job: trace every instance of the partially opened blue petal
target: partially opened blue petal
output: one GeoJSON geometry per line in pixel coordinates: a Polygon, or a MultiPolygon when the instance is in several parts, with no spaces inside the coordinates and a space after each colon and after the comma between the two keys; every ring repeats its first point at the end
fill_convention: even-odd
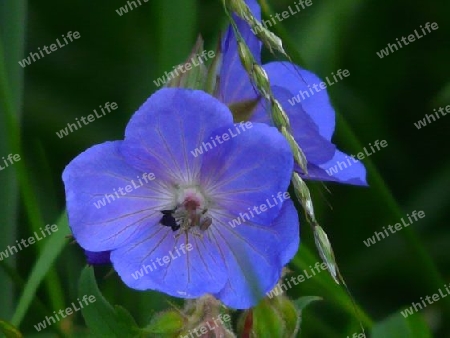
{"type": "Polygon", "coordinates": [[[265,65],[264,66],[272,86],[278,86],[284,88],[289,91],[290,95],[288,103],[291,108],[290,110],[294,112],[303,110],[312,118],[319,129],[319,133],[326,139],[330,141],[335,128],[335,112],[332,106],[326,89],[322,89],[318,87],[323,81],[313,73],[293,64],[289,62],[272,62],[265,65]]]}
{"type": "MultiPolygon", "coordinates": [[[[277,86],[272,86],[272,90],[275,97],[281,104],[289,118],[292,131],[295,139],[304,153],[308,162],[315,164],[320,164],[325,163],[333,157],[336,149],[335,145],[321,135],[318,126],[308,113],[300,106],[292,106],[287,102],[291,98],[289,91],[284,88],[277,86]]],[[[267,102],[263,101],[257,107],[251,121],[266,123],[273,126],[273,123],[270,118],[270,110],[267,106],[267,102]]]]}
{"type": "MultiPolygon", "coordinates": [[[[255,91],[252,86],[249,77],[241,63],[237,47],[237,43],[235,35],[231,26],[230,26],[223,38],[222,43],[222,54],[223,52],[222,66],[220,74],[220,98],[222,102],[229,104],[254,98],[257,96],[255,91]]],[[[257,63],[261,63],[261,42],[252,31],[251,27],[242,19],[234,15],[238,28],[242,36],[254,57],[257,63]]],[[[256,0],[247,0],[246,2],[255,18],[259,21],[261,18],[261,10],[259,5],[256,0]]]]}
{"type": "Polygon", "coordinates": [[[360,161],[356,160],[356,162],[348,155],[340,151],[336,151],[333,159],[319,166],[312,165],[308,165],[308,175],[303,175],[298,167],[295,169],[306,179],[324,181],[330,181],[354,185],[367,186],[366,174],[367,175],[365,167],[360,161]]]}
{"type": "Polygon", "coordinates": [[[153,168],[149,167],[147,172],[137,170],[128,164],[118,150],[122,142],[116,141],[93,146],[75,158],[64,170],[63,179],[65,186],[69,223],[74,236],[79,244],[85,249],[91,251],[109,251],[124,245],[143,231],[146,226],[157,223],[161,217],[160,211],[173,201],[171,197],[156,176],[154,180],[147,179],[153,168]]]}
{"type": "Polygon", "coordinates": [[[227,306],[238,309],[245,309],[256,305],[275,285],[281,276],[282,268],[297,252],[299,241],[299,233],[298,216],[291,200],[286,200],[278,216],[271,226],[261,226],[250,222],[233,227],[229,226],[227,217],[222,217],[220,227],[216,227],[213,231],[214,239],[226,264],[226,268],[230,277],[224,289],[215,295],[219,299],[227,306]]]}

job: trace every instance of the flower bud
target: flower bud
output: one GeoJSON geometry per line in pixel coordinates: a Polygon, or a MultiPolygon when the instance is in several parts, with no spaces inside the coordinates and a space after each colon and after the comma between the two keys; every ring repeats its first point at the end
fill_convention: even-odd
{"type": "Polygon", "coordinates": [[[154,336],[161,335],[165,335],[168,337],[173,334],[174,336],[183,330],[186,320],[182,314],[178,310],[174,309],[157,314],[153,317],[150,323],[144,330],[147,333],[154,336]]]}
{"type": "Polygon", "coordinates": [[[240,337],[247,337],[251,338],[264,337],[280,337],[282,338],[295,337],[299,329],[300,323],[300,315],[293,303],[284,295],[280,295],[275,297],[262,300],[255,308],[246,311],[240,316],[237,327],[238,333],[240,337]]]}
{"type": "Polygon", "coordinates": [[[168,75],[172,78],[166,83],[166,87],[174,87],[196,89],[204,89],[207,81],[208,70],[204,63],[207,61],[207,55],[203,45],[203,39],[199,36],[186,62],[175,67],[168,75]]]}

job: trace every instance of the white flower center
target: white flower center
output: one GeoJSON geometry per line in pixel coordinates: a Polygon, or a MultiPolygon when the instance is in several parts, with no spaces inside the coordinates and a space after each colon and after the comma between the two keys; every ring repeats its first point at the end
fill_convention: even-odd
{"type": "MultiPolygon", "coordinates": [[[[199,236],[211,226],[212,220],[208,215],[208,209],[209,201],[199,186],[193,185],[188,186],[177,186],[175,192],[175,206],[169,217],[174,217],[171,223],[173,231],[179,231],[176,236],[179,236],[184,233],[191,233],[199,236]]],[[[169,223],[162,225],[168,225],[169,223]]]]}

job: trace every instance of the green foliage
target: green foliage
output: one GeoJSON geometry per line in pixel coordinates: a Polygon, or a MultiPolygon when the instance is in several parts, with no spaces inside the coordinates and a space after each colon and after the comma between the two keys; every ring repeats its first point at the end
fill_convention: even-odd
{"type": "Polygon", "coordinates": [[[168,336],[171,335],[175,336],[182,331],[185,321],[183,317],[179,311],[174,310],[171,310],[160,313],[153,317],[151,323],[145,328],[145,332],[151,335],[164,335],[168,336]]]}
{"type": "Polygon", "coordinates": [[[113,307],[103,296],[98,287],[95,278],[93,267],[85,267],[81,274],[78,291],[79,298],[85,296],[95,296],[95,301],[81,309],[85,321],[92,334],[97,337],[138,337],[139,329],[133,318],[123,307],[117,306],[113,307]]]}
{"type": "Polygon", "coordinates": [[[429,338],[433,337],[432,333],[426,323],[420,315],[415,315],[404,318],[400,313],[396,313],[383,320],[378,323],[373,327],[371,337],[374,338],[396,337],[415,338],[429,338]]]}
{"type": "Polygon", "coordinates": [[[5,336],[7,338],[21,338],[23,337],[21,333],[12,325],[7,322],[0,320],[0,332],[2,332],[5,336]]]}

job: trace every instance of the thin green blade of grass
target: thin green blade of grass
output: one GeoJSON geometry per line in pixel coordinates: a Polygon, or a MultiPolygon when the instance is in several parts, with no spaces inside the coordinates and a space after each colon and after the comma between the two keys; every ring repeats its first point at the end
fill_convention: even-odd
{"type": "Polygon", "coordinates": [[[41,254],[35,264],[29,277],[21,296],[12,319],[12,324],[18,327],[22,321],[28,310],[39,286],[51,269],[59,255],[62,251],[67,242],[66,236],[70,234],[66,213],[64,213],[58,220],[57,222],[59,230],[53,234],[45,243],[44,247],[41,254]]]}
{"type": "MultiPolygon", "coordinates": [[[[5,90],[0,89],[0,101],[4,101],[4,104],[0,106],[0,156],[9,154],[13,152],[6,138],[7,122],[4,117],[6,116],[6,106],[11,106],[15,113],[18,119],[20,119],[22,102],[23,80],[23,70],[16,62],[22,58],[24,51],[24,37],[26,10],[26,4],[25,0],[5,0],[0,3],[0,45],[0,49],[9,51],[0,62],[1,73],[0,74],[0,87],[6,89],[5,83],[11,83],[12,87],[9,93],[5,90]]],[[[18,187],[16,173],[12,170],[5,170],[0,173],[0,185],[2,188],[2,194],[7,203],[0,203],[0,215],[2,215],[3,227],[2,236],[0,236],[0,250],[1,250],[14,242],[17,232],[18,187]]],[[[12,314],[14,289],[12,281],[5,276],[4,272],[0,271],[0,298],[2,302],[0,309],[0,318],[10,318],[12,314]]],[[[15,258],[10,258],[10,264],[15,267],[15,258]]]]}
{"type": "MultiPolygon", "coordinates": [[[[0,143],[7,145],[9,153],[21,155],[20,160],[14,163],[14,168],[9,168],[9,172],[15,171],[19,185],[19,189],[23,200],[31,228],[31,232],[38,232],[40,227],[45,224],[39,206],[36,195],[33,190],[26,163],[21,146],[20,117],[19,115],[21,103],[16,104],[14,98],[19,92],[15,86],[22,81],[15,81],[10,79],[7,61],[16,59],[6,55],[4,42],[0,34],[0,97],[4,98],[0,103],[0,110],[2,113],[0,119],[0,124],[3,124],[5,142],[0,143]]],[[[53,307],[58,308],[63,307],[63,295],[62,288],[55,270],[53,269],[46,280],[46,286],[53,307]]],[[[14,229],[13,237],[10,242],[12,244],[16,236],[15,227],[8,226],[7,229],[12,232],[14,229]]],[[[43,249],[43,244],[38,242],[36,246],[39,252],[43,249]]],[[[6,207],[16,210],[15,206],[5,203],[6,207]]],[[[11,289],[6,299],[10,298],[13,293],[11,289]]],[[[19,63],[13,67],[20,68],[19,63]]],[[[11,196],[12,201],[15,196],[11,196]]]]}
{"type": "MultiPolygon", "coordinates": [[[[9,277],[14,284],[20,289],[24,289],[26,283],[20,275],[11,267],[4,261],[0,261],[0,267],[9,277]]],[[[40,298],[36,296],[31,303],[31,307],[32,311],[36,311],[38,313],[51,313],[50,309],[48,309],[46,305],[42,302],[40,298]]],[[[63,337],[64,333],[58,326],[55,326],[55,330],[63,337]]],[[[12,313],[13,308],[11,308],[12,313]]]]}

